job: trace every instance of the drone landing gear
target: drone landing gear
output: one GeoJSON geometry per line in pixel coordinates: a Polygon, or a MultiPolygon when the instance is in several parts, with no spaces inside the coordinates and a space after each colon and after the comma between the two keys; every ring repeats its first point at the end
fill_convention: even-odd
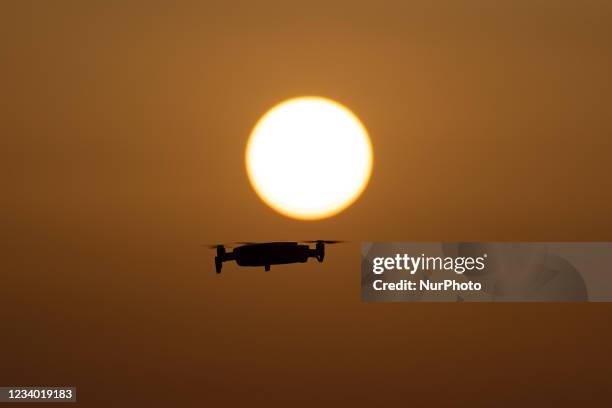
{"type": "Polygon", "coordinates": [[[221,273],[222,266],[222,262],[220,258],[218,256],[216,257],[215,258],[215,265],[216,273],[219,274],[221,273]]]}
{"type": "Polygon", "coordinates": [[[221,273],[223,258],[223,257],[226,253],[224,246],[221,245],[217,247],[217,255],[215,258],[215,265],[216,273],[219,274],[221,273]]]}
{"type": "Polygon", "coordinates": [[[324,257],[325,253],[324,248],[324,242],[318,241],[316,244],[316,258],[319,262],[323,262],[324,257]]]}

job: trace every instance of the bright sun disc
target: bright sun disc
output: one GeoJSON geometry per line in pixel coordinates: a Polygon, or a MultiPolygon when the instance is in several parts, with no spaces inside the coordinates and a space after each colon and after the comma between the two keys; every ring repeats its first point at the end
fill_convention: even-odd
{"type": "Polygon", "coordinates": [[[371,142],[365,127],[351,111],[337,102],[322,97],[299,97],[282,102],[271,109],[259,120],[251,133],[246,150],[246,168],[251,183],[260,198],[275,210],[287,216],[300,219],[318,219],[335,215],[353,203],[364,190],[370,178],[373,158],[371,142]]]}

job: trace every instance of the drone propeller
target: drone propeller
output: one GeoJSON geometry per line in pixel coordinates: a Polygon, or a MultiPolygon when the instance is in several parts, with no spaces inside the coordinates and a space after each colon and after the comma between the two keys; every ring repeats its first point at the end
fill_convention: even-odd
{"type": "Polygon", "coordinates": [[[232,243],[224,244],[205,244],[201,245],[204,246],[210,249],[216,249],[222,247],[234,248],[236,245],[251,245],[256,243],[250,242],[230,242],[232,243]]]}
{"type": "MultiPolygon", "coordinates": [[[[238,246],[243,245],[253,245],[258,243],[250,242],[233,242],[226,244],[207,244],[201,245],[211,249],[217,249],[223,247],[229,248],[233,248],[238,245],[238,246]]],[[[344,243],[349,241],[333,240],[303,240],[297,242],[308,243],[318,243],[331,244],[344,243]]]]}
{"type": "Polygon", "coordinates": [[[299,242],[310,243],[320,243],[331,244],[344,243],[349,241],[333,240],[304,240],[306,241],[301,241],[299,242]]]}

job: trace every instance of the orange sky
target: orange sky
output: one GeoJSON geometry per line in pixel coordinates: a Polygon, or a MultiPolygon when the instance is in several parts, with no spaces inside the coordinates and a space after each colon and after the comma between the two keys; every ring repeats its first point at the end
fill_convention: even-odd
{"type": "Polygon", "coordinates": [[[359,240],[548,240],[611,240],[612,107],[612,3],[604,1],[440,1],[434,2],[216,2],[148,4],[135,3],[6,1],[0,11],[0,108],[0,168],[2,260],[0,294],[3,360],[0,385],[76,385],[84,406],[111,406],[111,396],[100,395],[97,387],[112,387],[128,402],[205,403],[286,402],[297,396],[309,401],[438,401],[448,393],[459,401],[552,401],[569,387],[596,397],[610,396],[602,372],[610,373],[609,305],[495,305],[361,304],[359,298],[359,240]],[[352,109],[370,130],[376,161],[370,186],[354,205],[336,217],[312,223],[284,218],[260,201],[249,185],[243,163],[245,143],[252,126],[267,109],[285,98],[308,94],[330,97],[352,109]],[[271,273],[228,266],[220,277],[213,273],[213,254],[200,243],[341,238],[354,243],[329,248],[325,262],[274,268],[271,273]],[[534,380],[519,390],[512,384],[527,371],[534,380]]]}

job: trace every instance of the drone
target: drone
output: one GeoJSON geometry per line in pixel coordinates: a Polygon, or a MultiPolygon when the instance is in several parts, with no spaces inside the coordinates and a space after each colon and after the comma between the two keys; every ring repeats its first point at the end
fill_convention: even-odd
{"type": "Polygon", "coordinates": [[[217,252],[215,259],[215,267],[217,274],[221,273],[223,262],[231,261],[235,261],[237,265],[242,266],[259,267],[263,266],[265,271],[270,271],[270,266],[275,265],[295,263],[303,263],[307,262],[308,258],[316,258],[318,262],[323,262],[325,251],[325,244],[333,244],[343,242],[339,241],[315,240],[317,241],[281,242],[260,243],[244,242],[237,242],[241,246],[234,247],[232,252],[226,252],[226,245],[222,244],[208,246],[212,249],[215,248],[217,252]],[[308,243],[315,243],[314,249],[310,247],[308,243]]]}

